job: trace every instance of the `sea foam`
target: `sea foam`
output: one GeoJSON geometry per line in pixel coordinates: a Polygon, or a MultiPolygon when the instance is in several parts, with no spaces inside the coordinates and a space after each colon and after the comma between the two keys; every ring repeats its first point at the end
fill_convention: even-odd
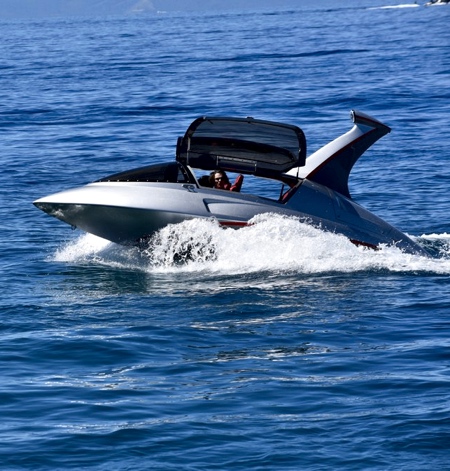
{"type": "Polygon", "coordinates": [[[168,226],[157,233],[144,248],[124,247],[88,234],[83,235],[63,246],[52,257],[54,261],[74,263],[91,263],[154,272],[195,271],[228,274],[237,274],[269,271],[297,273],[356,272],[361,271],[386,270],[392,272],[428,272],[440,274],[450,273],[450,234],[436,234],[424,235],[415,239],[421,244],[433,248],[438,257],[431,258],[405,253],[394,246],[382,246],[378,251],[356,246],[343,236],[323,231],[302,222],[295,218],[276,215],[260,215],[251,220],[251,225],[238,230],[221,228],[215,220],[196,219],[168,226]]]}

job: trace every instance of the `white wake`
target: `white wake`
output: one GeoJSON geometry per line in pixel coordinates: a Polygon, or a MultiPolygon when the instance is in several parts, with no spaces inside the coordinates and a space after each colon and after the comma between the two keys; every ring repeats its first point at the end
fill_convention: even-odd
{"type": "Polygon", "coordinates": [[[406,3],[408,4],[388,5],[375,7],[371,7],[367,9],[370,10],[390,9],[398,9],[411,8],[415,8],[420,6],[420,4],[416,3],[406,3]]]}
{"type": "Polygon", "coordinates": [[[450,234],[425,235],[418,238],[419,243],[433,247],[439,257],[431,258],[403,253],[397,247],[386,246],[377,251],[356,246],[343,236],[327,233],[292,218],[275,215],[263,215],[252,219],[252,225],[238,230],[221,228],[214,220],[193,220],[169,226],[159,232],[144,250],[120,246],[91,235],[84,235],[60,248],[52,258],[58,262],[103,264],[107,266],[156,272],[186,271],[218,273],[228,275],[269,271],[310,274],[332,272],[350,272],[387,270],[391,272],[428,272],[440,274],[450,274],[450,234]]]}

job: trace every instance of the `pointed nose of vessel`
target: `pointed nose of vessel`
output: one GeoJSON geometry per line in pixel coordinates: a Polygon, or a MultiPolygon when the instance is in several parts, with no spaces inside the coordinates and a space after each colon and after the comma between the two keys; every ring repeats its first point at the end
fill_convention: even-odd
{"type": "Polygon", "coordinates": [[[39,199],[33,202],[33,204],[39,209],[48,214],[51,214],[55,209],[55,204],[47,202],[46,203],[43,199],[39,199]]]}

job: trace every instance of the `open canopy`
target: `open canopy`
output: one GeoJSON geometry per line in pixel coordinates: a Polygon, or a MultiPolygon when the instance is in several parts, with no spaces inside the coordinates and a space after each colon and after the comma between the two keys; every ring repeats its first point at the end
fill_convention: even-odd
{"type": "Polygon", "coordinates": [[[191,167],[206,170],[213,170],[219,168],[233,172],[276,178],[281,174],[294,167],[299,167],[305,165],[306,153],[306,141],[303,131],[296,126],[250,118],[208,117],[202,117],[197,119],[190,125],[183,138],[178,140],[176,160],[191,167]]]}

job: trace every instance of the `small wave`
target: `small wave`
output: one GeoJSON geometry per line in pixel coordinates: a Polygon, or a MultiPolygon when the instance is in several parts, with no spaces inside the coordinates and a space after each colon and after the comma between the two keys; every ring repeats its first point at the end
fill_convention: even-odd
{"type": "Polygon", "coordinates": [[[436,257],[444,259],[450,257],[450,234],[444,233],[442,234],[431,234],[427,235],[425,234],[419,237],[415,238],[415,241],[428,250],[432,254],[436,257]]]}
{"type": "Polygon", "coordinates": [[[200,272],[227,275],[261,272],[294,273],[308,274],[333,272],[348,273],[363,271],[418,272],[428,272],[442,274],[450,274],[450,234],[423,235],[414,239],[437,254],[436,259],[404,253],[395,246],[383,246],[378,251],[356,246],[343,236],[322,231],[312,226],[300,222],[297,218],[266,214],[255,217],[249,226],[238,230],[221,228],[215,220],[192,220],[168,226],[157,233],[142,250],[132,247],[123,247],[91,235],[85,235],[59,249],[52,259],[59,262],[82,263],[92,263],[156,273],[185,272],[200,272]]]}
{"type": "Polygon", "coordinates": [[[330,56],[344,54],[358,54],[367,52],[367,49],[354,48],[356,49],[340,49],[320,50],[304,52],[291,53],[287,54],[281,53],[259,53],[243,54],[221,58],[212,58],[205,60],[204,58],[198,59],[198,61],[223,62],[255,62],[263,60],[276,60],[297,59],[305,57],[311,57],[330,56]]]}

